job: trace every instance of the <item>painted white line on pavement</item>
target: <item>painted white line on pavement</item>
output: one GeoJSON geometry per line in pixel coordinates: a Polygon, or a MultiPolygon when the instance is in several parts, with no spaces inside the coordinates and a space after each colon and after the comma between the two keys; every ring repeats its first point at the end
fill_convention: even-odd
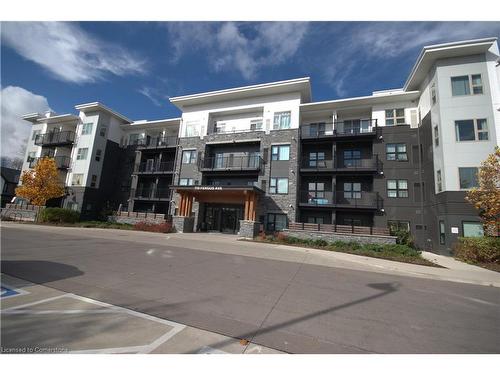
{"type": "Polygon", "coordinates": [[[1,314],[6,315],[14,315],[27,314],[36,315],[57,314],[115,314],[119,312],[111,310],[53,310],[36,310],[14,309],[16,310],[2,311],[1,310],[1,314]]]}
{"type": "Polygon", "coordinates": [[[2,313],[7,312],[12,310],[21,309],[27,307],[32,306],[46,302],[47,302],[59,299],[71,295],[69,294],[63,294],[61,295],[44,299],[16,306],[4,309],[1,310],[2,313]]]}

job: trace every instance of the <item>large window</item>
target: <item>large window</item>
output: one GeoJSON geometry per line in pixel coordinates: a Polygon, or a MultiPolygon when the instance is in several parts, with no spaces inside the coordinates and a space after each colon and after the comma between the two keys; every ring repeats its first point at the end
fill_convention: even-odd
{"type": "Polygon", "coordinates": [[[478,119],[474,120],[463,120],[455,121],[456,139],[458,141],[477,141],[488,140],[488,128],[486,119],[478,119]]]}
{"type": "Polygon", "coordinates": [[[409,221],[395,220],[388,220],[387,223],[388,227],[392,233],[393,232],[403,230],[409,232],[410,230],[410,223],[409,221]]]}
{"type": "Polygon", "coordinates": [[[467,75],[463,76],[451,77],[452,93],[453,96],[459,96],[475,94],[482,94],[483,90],[482,79],[481,74],[476,74],[472,75],[467,75]]]}
{"type": "Polygon", "coordinates": [[[387,144],[386,147],[386,156],[387,160],[392,161],[406,161],[408,160],[406,144],[402,143],[395,144],[393,143],[391,144],[387,144]]]}
{"type": "Polygon", "coordinates": [[[477,175],[478,171],[478,168],[474,167],[460,167],[459,170],[459,175],[460,189],[468,189],[479,186],[477,175]]]}
{"type": "Polygon", "coordinates": [[[194,185],[194,179],[192,178],[180,178],[179,183],[179,185],[184,186],[190,186],[194,185]]]}
{"type": "Polygon", "coordinates": [[[399,179],[401,180],[387,180],[387,191],[388,197],[395,198],[408,198],[408,185],[407,180],[399,179]]]}
{"type": "Polygon", "coordinates": [[[82,186],[83,184],[83,174],[73,174],[72,177],[72,185],[75,186],[82,186]]]}
{"type": "Polygon", "coordinates": [[[361,151],[359,150],[344,150],[343,153],[344,167],[348,168],[357,167],[361,166],[361,151]]]}
{"type": "Polygon", "coordinates": [[[79,148],[77,152],[77,160],[86,160],[88,152],[88,148],[79,148]]]}
{"type": "Polygon", "coordinates": [[[463,233],[463,237],[483,237],[484,235],[483,225],[479,222],[463,222],[462,225],[463,233]]]}
{"type": "Polygon", "coordinates": [[[280,231],[286,228],[287,226],[287,216],[284,214],[278,214],[270,213],[268,214],[267,223],[267,230],[270,231],[280,231]]]}
{"type": "Polygon", "coordinates": [[[196,150],[184,150],[182,156],[182,163],[185,164],[192,164],[196,163],[196,150]]]}
{"type": "Polygon", "coordinates": [[[324,122],[319,122],[321,123],[313,123],[309,124],[309,135],[314,137],[318,136],[322,136],[325,135],[325,131],[326,125],[324,122]]]}
{"type": "Polygon", "coordinates": [[[199,122],[197,121],[188,121],[186,122],[185,131],[185,137],[190,137],[199,136],[199,129],[198,131],[199,126],[199,122]]]}
{"type": "Polygon", "coordinates": [[[285,161],[289,160],[290,149],[290,145],[274,145],[276,146],[272,146],[271,150],[272,158],[273,161],[285,161]]]}
{"type": "Polygon", "coordinates": [[[289,129],[291,124],[291,113],[290,111],[287,111],[283,112],[275,112],[274,115],[273,129],[289,129]]]}
{"type": "Polygon", "coordinates": [[[325,158],[325,152],[310,152],[309,155],[308,167],[317,167],[322,168],[326,167],[325,158]]]}
{"type": "Polygon", "coordinates": [[[391,109],[385,110],[386,124],[386,125],[390,126],[392,125],[405,124],[405,113],[404,108],[400,108],[396,109],[391,109]]]}
{"type": "Polygon", "coordinates": [[[444,221],[440,220],[439,223],[439,240],[441,245],[445,245],[446,241],[446,238],[445,225],[444,221]]]}
{"type": "Polygon", "coordinates": [[[92,133],[92,131],[93,123],[85,123],[82,125],[81,134],[82,135],[88,135],[92,133]]]}
{"type": "Polygon", "coordinates": [[[344,198],[349,199],[360,199],[361,197],[361,183],[353,183],[349,182],[343,184],[344,190],[343,195],[344,193],[344,198]]]}
{"type": "Polygon", "coordinates": [[[288,178],[271,178],[270,181],[270,193],[273,194],[288,194],[288,178]]]}
{"type": "Polygon", "coordinates": [[[325,183],[321,182],[311,182],[309,183],[308,184],[308,203],[323,204],[329,204],[328,199],[325,198],[325,183]]]}

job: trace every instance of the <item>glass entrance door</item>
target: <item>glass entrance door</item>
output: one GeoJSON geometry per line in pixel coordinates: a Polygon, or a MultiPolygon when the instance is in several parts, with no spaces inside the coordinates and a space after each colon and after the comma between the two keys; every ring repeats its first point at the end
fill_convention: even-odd
{"type": "Polygon", "coordinates": [[[243,206],[237,205],[206,204],[205,210],[203,227],[205,227],[207,231],[216,231],[226,233],[236,234],[239,229],[239,221],[243,219],[243,206]]]}

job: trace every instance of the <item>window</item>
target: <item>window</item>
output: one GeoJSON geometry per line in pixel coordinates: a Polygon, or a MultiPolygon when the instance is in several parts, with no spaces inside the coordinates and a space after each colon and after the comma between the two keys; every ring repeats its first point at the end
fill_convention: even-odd
{"type": "Polygon", "coordinates": [[[270,193],[273,194],[288,194],[288,178],[271,178],[270,181],[270,193]]]}
{"type": "Polygon", "coordinates": [[[217,121],[215,125],[215,133],[224,133],[226,130],[226,123],[224,122],[217,121]]]}
{"type": "Polygon", "coordinates": [[[439,241],[441,245],[445,245],[446,241],[445,226],[445,225],[444,221],[440,220],[439,223],[439,241]]]}
{"type": "Polygon", "coordinates": [[[197,121],[188,121],[187,123],[186,121],[185,133],[185,137],[190,137],[199,136],[199,132],[198,128],[199,122],[197,121]]]}
{"type": "Polygon", "coordinates": [[[478,140],[480,141],[484,140],[488,140],[488,130],[487,123],[486,119],[477,119],[475,120],[463,120],[455,121],[456,139],[458,141],[474,141],[478,140]]]}
{"type": "Polygon", "coordinates": [[[91,180],[91,185],[89,186],[94,187],[96,186],[97,179],[97,175],[92,175],[91,180]]]}
{"type": "Polygon", "coordinates": [[[186,150],[184,151],[183,152],[182,163],[185,164],[195,164],[196,162],[196,150],[186,150]]]}
{"type": "Polygon", "coordinates": [[[388,126],[400,124],[405,124],[405,113],[404,108],[400,108],[398,109],[390,109],[385,111],[386,123],[388,126]]]}
{"type": "Polygon", "coordinates": [[[481,74],[473,74],[475,75],[467,76],[469,75],[463,76],[451,77],[452,93],[453,96],[459,96],[475,94],[482,94],[483,90],[481,74]]]}
{"type": "Polygon", "coordinates": [[[32,134],[32,138],[30,138],[34,141],[39,134],[41,134],[41,130],[34,130],[32,134]]]}
{"type": "Polygon", "coordinates": [[[309,183],[308,184],[308,203],[321,204],[329,204],[328,199],[325,199],[325,183],[321,182],[311,182],[309,183]]]}
{"type": "Polygon", "coordinates": [[[291,114],[290,110],[285,112],[275,112],[274,115],[273,129],[288,129],[290,128],[291,120],[291,114]]]}
{"type": "Polygon", "coordinates": [[[437,125],[435,125],[434,128],[434,141],[435,147],[438,147],[439,145],[439,130],[437,125]]]}
{"type": "Polygon", "coordinates": [[[322,217],[318,217],[308,216],[307,219],[307,223],[324,224],[324,218],[322,217]]]}
{"type": "Polygon", "coordinates": [[[129,144],[132,145],[137,145],[140,137],[140,134],[133,133],[135,134],[129,134],[129,144]]]}
{"type": "Polygon", "coordinates": [[[93,125],[92,123],[85,123],[82,125],[81,134],[82,135],[88,135],[92,133],[92,129],[93,125]]]}
{"type": "Polygon", "coordinates": [[[483,225],[479,222],[462,222],[463,236],[464,237],[483,237],[484,235],[483,225]]]}
{"type": "Polygon", "coordinates": [[[25,161],[29,162],[33,161],[35,159],[36,155],[36,151],[32,152],[29,152],[28,155],[27,160],[25,161]]]}
{"type": "Polygon", "coordinates": [[[442,171],[438,170],[436,175],[437,185],[437,191],[440,192],[442,191],[442,179],[441,172],[442,171]]]}
{"type": "Polygon", "coordinates": [[[255,119],[250,121],[250,129],[253,131],[262,130],[262,126],[263,124],[262,119],[255,119]]]}
{"type": "Polygon", "coordinates": [[[192,178],[181,178],[179,181],[179,185],[184,186],[190,186],[194,185],[194,179],[192,178]]]}
{"type": "Polygon", "coordinates": [[[477,175],[478,171],[478,168],[474,167],[466,167],[462,168],[459,168],[459,177],[460,189],[468,189],[479,186],[477,175]]]}
{"type": "Polygon", "coordinates": [[[75,186],[82,186],[83,184],[83,174],[73,174],[72,177],[72,185],[75,186]]]}
{"type": "Polygon", "coordinates": [[[388,220],[387,222],[388,228],[389,228],[391,232],[402,230],[409,232],[410,230],[410,222],[408,221],[394,220],[388,220]]]}
{"type": "Polygon", "coordinates": [[[361,199],[361,183],[344,183],[344,198],[349,199],[361,199]]]}
{"type": "Polygon", "coordinates": [[[353,167],[357,167],[361,166],[361,151],[359,150],[345,150],[343,151],[343,155],[344,167],[346,168],[353,167]]]}
{"type": "Polygon", "coordinates": [[[106,135],[107,128],[104,126],[103,125],[100,129],[100,136],[105,137],[106,135]]]}
{"type": "Polygon", "coordinates": [[[272,146],[271,150],[272,158],[273,161],[285,161],[289,160],[290,149],[290,145],[275,145],[277,146],[272,146]]]}
{"type": "Polygon", "coordinates": [[[88,152],[88,148],[79,148],[77,152],[77,160],[86,160],[88,152]]]}
{"type": "Polygon", "coordinates": [[[326,167],[325,158],[325,152],[310,152],[309,155],[309,161],[308,166],[311,167],[326,167]]]}
{"type": "Polygon", "coordinates": [[[270,231],[280,231],[287,227],[287,216],[284,214],[276,214],[270,213],[268,214],[267,225],[267,230],[270,231]]]}
{"type": "Polygon", "coordinates": [[[386,156],[387,160],[392,161],[398,160],[399,161],[406,161],[408,160],[406,144],[400,143],[396,144],[387,144],[386,147],[386,156]]]}
{"type": "Polygon", "coordinates": [[[325,135],[326,124],[323,122],[319,122],[321,123],[313,123],[309,124],[309,136],[315,137],[317,136],[321,136],[325,135]]]}
{"type": "Polygon", "coordinates": [[[431,87],[431,97],[432,105],[435,105],[437,101],[436,91],[435,84],[434,82],[431,87]]]}
{"type": "Polygon", "coordinates": [[[100,149],[96,150],[95,160],[98,161],[100,161],[102,153],[102,151],[103,150],[100,149]]]}
{"type": "Polygon", "coordinates": [[[79,207],[77,202],[74,202],[68,201],[66,205],[66,208],[74,211],[78,211],[78,209],[79,207]]]}
{"type": "Polygon", "coordinates": [[[387,180],[387,189],[388,197],[395,198],[408,198],[408,185],[407,180],[400,179],[402,180],[387,180]]]}

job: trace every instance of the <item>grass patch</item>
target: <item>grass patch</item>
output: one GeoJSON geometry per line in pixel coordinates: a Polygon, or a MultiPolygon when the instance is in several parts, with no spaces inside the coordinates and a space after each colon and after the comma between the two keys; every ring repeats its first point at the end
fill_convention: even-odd
{"type": "Polygon", "coordinates": [[[283,232],[276,235],[269,235],[256,237],[253,241],[268,243],[297,246],[307,248],[311,248],[329,251],[334,251],[394,261],[441,268],[445,268],[423,258],[420,251],[407,245],[399,244],[382,245],[380,244],[362,244],[355,242],[344,242],[340,241],[330,242],[321,239],[313,240],[308,240],[286,235],[283,232]]]}

